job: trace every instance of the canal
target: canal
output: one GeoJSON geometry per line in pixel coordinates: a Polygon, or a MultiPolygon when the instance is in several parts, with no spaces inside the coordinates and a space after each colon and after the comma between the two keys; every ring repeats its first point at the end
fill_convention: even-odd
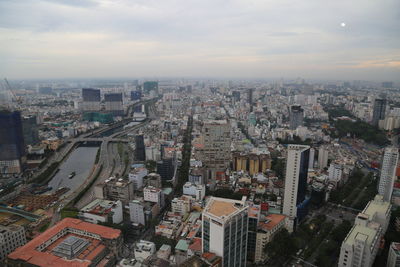
{"type": "Polygon", "coordinates": [[[72,192],[80,186],[81,186],[92,170],[99,147],[87,146],[80,146],[75,149],[62,164],[59,169],[57,173],[50,181],[48,185],[52,188],[51,192],[55,191],[61,187],[67,187],[71,189],[68,193],[72,192]],[[70,179],[68,176],[75,171],[75,176],[70,179]]]}

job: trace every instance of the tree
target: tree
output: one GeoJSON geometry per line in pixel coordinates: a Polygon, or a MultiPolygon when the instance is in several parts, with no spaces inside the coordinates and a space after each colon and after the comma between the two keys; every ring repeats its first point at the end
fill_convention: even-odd
{"type": "Polygon", "coordinates": [[[289,257],[296,252],[297,248],[293,238],[286,229],[283,229],[275,235],[272,241],[265,246],[265,250],[264,250],[268,255],[269,258],[287,258],[289,257]]]}

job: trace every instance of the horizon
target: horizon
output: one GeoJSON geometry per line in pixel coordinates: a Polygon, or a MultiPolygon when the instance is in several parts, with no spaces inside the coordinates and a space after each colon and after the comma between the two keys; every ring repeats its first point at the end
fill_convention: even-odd
{"type": "Polygon", "coordinates": [[[400,36],[399,19],[400,2],[393,0],[370,2],[359,0],[349,2],[343,0],[326,3],[316,0],[297,2],[290,0],[276,1],[203,1],[199,3],[179,0],[157,1],[129,1],[89,0],[71,1],[63,0],[17,1],[5,0],[0,3],[0,55],[3,59],[0,65],[2,76],[15,80],[26,79],[96,79],[104,77],[118,78],[134,76],[147,77],[216,77],[228,79],[272,79],[276,77],[300,77],[310,80],[338,80],[399,81],[400,65],[399,50],[400,36]]]}

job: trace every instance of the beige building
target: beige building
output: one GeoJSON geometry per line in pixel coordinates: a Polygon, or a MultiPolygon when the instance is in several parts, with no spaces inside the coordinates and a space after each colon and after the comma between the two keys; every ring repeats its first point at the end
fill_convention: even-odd
{"type": "Polygon", "coordinates": [[[26,240],[25,231],[23,227],[22,226],[14,225],[11,225],[7,226],[0,226],[0,260],[3,260],[8,254],[12,252],[17,248],[23,245],[27,242],[26,240]]]}
{"type": "Polygon", "coordinates": [[[381,195],[376,195],[374,199],[368,203],[362,213],[359,213],[355,220],[355,224],[346,237],[342,244],[341,249],[338,266],[340,267],[357,266],[368,267],[372,266],[379,248],[381,240],[387,229],[390,218],[390,212],[391,206],[389,202],[385,201],[381,195]]]}

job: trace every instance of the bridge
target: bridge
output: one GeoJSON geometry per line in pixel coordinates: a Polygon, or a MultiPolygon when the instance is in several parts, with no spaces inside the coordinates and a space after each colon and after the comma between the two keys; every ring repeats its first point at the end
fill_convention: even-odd
{"type": "Polygon", "coordinates": [[[10,207],[2,206],[0,206],[0,212],[9,213],[17,215],[22,217],[32,222],[37,221],[41,216],[35,214],[22,210],[10,207]]]}

